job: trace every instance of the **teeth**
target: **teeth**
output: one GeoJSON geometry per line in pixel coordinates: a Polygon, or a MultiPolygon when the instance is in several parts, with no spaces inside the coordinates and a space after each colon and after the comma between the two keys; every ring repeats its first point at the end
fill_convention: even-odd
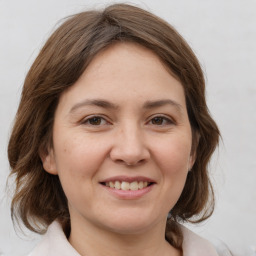
{"type": "Polygon", "coordinates": [[[121,185],[121,190],[129,190],[130,188],[130,186],[128,182],[122,182],[121,185]]]}
{"type": "Polygon", "coordinates": [[[129,184],[131,185],[129,186],[130,188],[130,190],[138,190],[139,186],[138,182],[136,181],[133,182],[129,184]]]}
{"type": "Polygon", "coordinates": [[[121,183],[119,181],[115,181],[115,189],[119,189],[117,190],[121,189],[121,183]]]}
{"type": "Polygon", "coordinates": [[[149,184],[148,182],[144,181],[134,181],[130,183],[125,181],[119,182],[121,181],[109,181],[111,182],[107,182],[104,184],[108,187],[113,188],[120,190],[126,190],[124,191],[131,190],[135,191],[141,189],[142,189],[148,186],[149,184]]]}

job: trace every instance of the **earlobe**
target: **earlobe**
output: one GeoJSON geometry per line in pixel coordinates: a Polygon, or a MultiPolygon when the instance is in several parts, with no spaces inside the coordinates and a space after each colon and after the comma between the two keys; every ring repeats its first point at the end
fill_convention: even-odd
{"type": "Polygon", "coordinates": [[[42,151],[41,149],[39,154],[43,165],[44,170],[49,173],[55,175],[59,174],[57,172],[57,171],[53,149],[42,151]]]}
{"type": "Polygon", "coordinates": [[[188,170],[191,171],[196,160],[197,156],[197,148],[199,144],[200,136],[200,134],[198,132],[194,131],[192,131],[193,137],[192,142],[191,151],[188,163],[188,168],[189,166],[188,170]]]}
{"type": "Polygon", "coordinates": [[[189,157],[188,166],[188,170],[191,171],[193,167],[197,157],[197,153],[196,148],[191,150],[193,150],[193,153],[192,151],[189,157]]]}
{"type": "Polygon", "coordinates": [[[196,157],[193,155],[195,154],[191,155],[190,156],[188,166],[188,171],[192,171],[193,166],[195,162],[196,157]]]}

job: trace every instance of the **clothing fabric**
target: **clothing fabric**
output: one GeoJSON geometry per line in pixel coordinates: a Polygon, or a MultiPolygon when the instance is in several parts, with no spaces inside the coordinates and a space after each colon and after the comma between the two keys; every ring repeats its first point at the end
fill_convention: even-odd
{"type": "MultiPolygon", "coordinates": [[[[81,256],[71,245],[68,241],[64,233],[60,224],[56,221],[49,226],[47,231],[42,240],[28,256],[81,256]]],[[[218,256],[217,252],[212,245],[208,241],[194,233],[182,225],[181,227],[184,238],[183,247],[183,256],[218,256]]]]}

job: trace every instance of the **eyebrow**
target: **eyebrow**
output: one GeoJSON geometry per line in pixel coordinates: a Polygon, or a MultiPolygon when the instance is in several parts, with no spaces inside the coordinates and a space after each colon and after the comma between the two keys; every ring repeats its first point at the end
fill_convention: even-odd
{"type": "Polygon", "coordinates": [[[143,106],[144,107],[142,108],[149,109],[160,107],[167,105],[170,105],[174,107],[180,112],[182,112],[182,105],[181,105],[175,101],[170,99],[161,99],[163,100],[149,101],[145,102],[143,106]]]}
{"type": "Polygon", "coordinates": [[[71,113],[78,109],[79,108],[86,106],[97,106],[102,108],[111,109],[118,109],[118,106],[108,101],[100,99],[87,99],[83,101],[76,104],[71,108],[70,113],[71,113]]]}
{"type": "MultiPolygon", "coordinates": [[[[102,99],[87,99],[83,101],[76,104],[71,108],[70,113],[71,113],[78,109],[79,108],[86,106],[97,106],[102,108],[111,109],[119,109],[118,105],[102,99]]],[[[166,105],[170,105],[174,107],[180,112],[182,112],[182,107],[180,104],[173,100],[169,99],[161,99],[163,100],[147,101],[143,104],[143,108],[146,109],[151,109],[164,106],[166,105]]]]}

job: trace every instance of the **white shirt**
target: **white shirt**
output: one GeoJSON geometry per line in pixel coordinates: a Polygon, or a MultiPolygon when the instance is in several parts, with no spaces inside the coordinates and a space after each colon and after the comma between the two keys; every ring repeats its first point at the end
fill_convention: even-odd
{"type": "MultiPolygon", "coordinates": [[[[42,240],[34,249],[28,256],[81,256],[71,245],[68,241],[64,233],[60,224],[56,221],[49,226],[47,231],[42,240]]],[[[214,248],[208,241],[197,235],[188,229],[181,225],[182,232],[184,237],[183,246],[182,245],[183,251],[183,256],[219,256],[214,248]]]]}

